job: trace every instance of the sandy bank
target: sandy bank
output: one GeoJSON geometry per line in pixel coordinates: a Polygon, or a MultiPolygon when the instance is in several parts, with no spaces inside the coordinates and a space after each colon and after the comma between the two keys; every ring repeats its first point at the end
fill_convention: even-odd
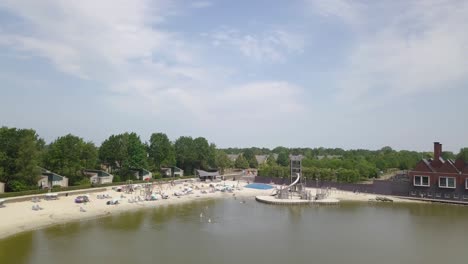
{"type": "MultiPolygon", "coordinates": [[[[204,199],[241,197],[254,199],[257,195],[270,195],[273,190],[260,190],[243,187],[248,183],[242,182],[225,181],[225,185],[232,185],[240,187],[234,189],[233,193],[216,191],[217,192],[209,192],[209,183],[196,182],[188,183],[181,183],[174,186],[166,184],[154,188],[170,195],[169,199],[160,199],[156,201],[146,201],[135,203],[130,203],[128,199],[133,199],[140,195],[139,191],[129,194],[118,192],[109,187],[104,192],[92,193],[89,194],[91,202],[84,204],[79,204],[75,203],[76,194],[71,194],[67,197],[61,195],[58,200],[46,200],[42,199],[41,202],[35,203],[30,200],[12,203],[7,203],[5,208],[0,208],[0,239],[19,233],[46,227],[57,224],[62,224],[67,222],[92,219],[143,208],[153,208],[165,205],[179,204],[204,199]],[[103,194],[106,193],[115,198],[121,198],[120,205],[107,205],[106,202],[113,199],[97,199],[97,195],[103,194]],[[187,187],[193,188],[193,193],[186,195],[177,197],[173,195],[175,191],[179,191],[187,187]],[[31,207],[39,205],[43,210],[34,211],[31,207]],[[126,197],[122,199],[121,194],[126,197]],[[207,193],[202,193],[203,189],[207,193]]],[[[329,197],[343,201],[359,201],[366,202],[371,199],[375,199],[376,195],[371,194],[355,193],[335,190],[331,190],[329,197]]],[[[415,203],[416,201],[391,197],[396,202],[408,202],[415,203]]],[[[311,190],[314,195],[317,190],[311,187],[311,190]]],[[[211,184],[224,184],[224,182],[211,184]]]]}
{"type": "MultiPolygon", "coordinates": [[[[61,195],[58,200],[47,200],[43,199],[39,202],[32,202],[30,198],[26,201],[7,203],[5,208],[0,208],[0,239],[22,232],[38,229],[57,224],[62,224],[67,222],[92,219],[143,208],[154,208],[159,206],[177,204],[204,199],[210,199],[228,197],[254,197],[257,195],[268,195],[272,191],[259,190],[247,188],[242,188],[247,184],[241,182],[239,185],[240,189],[235,189],[233,193],[216,191],[212,193],[209,192],[209,183],[194,182],[196,183],[182,183],[173,186],[166,184],[161,186],[162,191],[170,195],[169,199],[161,199],[154,201],[146,201],[130,203],[128,199],[134,199],[141,195],[138,190],[132,194],[117,192],[110,187],[103,192],[91,193],[89,195],[91,202],[84,204],[79,204],[75,203],[75,199],[78,195],[73,193],[66,197],[61,195]],[[119,198],[121,202],[117,205],[107,205],[106,202],[112,199],[97,199],[97,195],[108,193],[114,199],[119,198]],[[194,193],[177,197],[172,194],[177,191],[181,191],[185,187],[192,187],[194,193]],[[39,211],[32,210],[32,206],[38,206],[44,209],[39,211]],[[206,190],[208,193],[201,193],[201,190],[206,190]],[[122,194],[125,198],[121,198],[122,194]]],[[[232,185],[236,186],[239,182],[226,181],[225,185],[232,185]]],[[[211,184],[224,184],[224,182],[211,184]]]]}

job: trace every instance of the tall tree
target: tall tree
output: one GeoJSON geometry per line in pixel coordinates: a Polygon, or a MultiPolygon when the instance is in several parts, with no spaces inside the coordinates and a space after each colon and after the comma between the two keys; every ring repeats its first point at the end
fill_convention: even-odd
{"type": "Polygon", "coordinates": [[[218,168],[219,166],[218,160],[217,157],[217,149],[215,144],[213,143],[211,143],[209,147],[208,158],[207,162],[209,167],[212,168],[218,168]]]}
{"type": "Polygon", "coordinates": [[[125,133],[124,136],[128,139],[126,140],[127,144],[126,146],[127,152],[127,157],[123,163],[123,167],[128,168],[148,168],[147,157],[146,147],[141,141],[139,136],[135,133],[125,133]]]}
{"type": "Polygon", "coordinates": [[[458,153],[456,158],[458,159],[465,160],[463,161],[468,162],[468,148],[462,148],[459,153],[458,153]]]}
{"type": "Polygon", "coordinates": [[[243,153],[244,158],[248,161],[249,161],[255,158],[255,154],[256,154],[252,148],[247,148],[249,149],[245,149],[245,151],[243,153]]]}
{"type": "Polygon", "coordinates": [[[114,168],[120,169],[125,159],[127,159],[128,154],[127,149],[127,142],[126,138],[123,133],[118,135],[112,135],[102,143],[99,149],[99,158],[102,163],[106,163],[111,167],[111,171],[114,168]]]}
{"type": "Polygon", "coordinates": [[[69,183],[72,185],[76,184],[83,179],[82,170],[96,167],[97,163],[97,149],[92,142],[85,142],[82,138],[69,134],[62,137],[60,137],[50,144],[47,149],[44,156],[44,164],[47,169],[69,178],[69,183]]]}
{"type": "Polygon", "coordinates": [[[224,173],[224,171],[227,167],[228,168],[232,167],[232,163],[231,161],[225,152],[221,150],[217,150],[216,153],[217,164],[221,171],[221,173],[224,173]]]}
{"type": "Polygon", "coordinates": [[[166,134],[162,133],[153,133],[150,138],[149,147],[148,146],[149,158],[151,163],[151,167],[156,170],[158,170],[162,167],[170,166],[174,166],[176,163],[175,152],[173,144],[171,143],[166,134]]]}
{"type": "Polygon", "coordinates": [[[39,178],[40,172],[39,164],[40,158],[40,151],[38,147],[37,135],[31,131],[26,131],[19,141],[18,150],[18,154],[17,158],[15,162],[16,168],[16,175],[23,179],[24,183],[29,186],[36,185],[39,178]]]}
{"type": "Polygon", "coordinates": [[[210,154],[210,147],[208,142],[205,138],[201,137],[200,137],[193,139],[193,142],[196,154],[196,158],[195,160],[194,167],[198,169],[209,169],[208,161],[210,154]]]}
{"type": "Polygon", "coordinates": [[[198,157],[195,147],[194,141],[191,137],[181,136],[176,140],[174,145],[176,157],[176,162],[178,167],[182,168],[186,174],[193,174],[194,164],[198,157]]]}
{"type": "Polygon", "coordinates": [[[275,158],[273,154],[271,154],[268,156],[267,163],[269,166],[273,166],[277,165],[276,159],[275,158]]]}
{"type": "Polygon", "coordinates": [[[283,151],[278,154],[277,163],[282,166],[288,166],[289,164],[289,158],[288,153],[283,151]]]}
{"type": "Polygon", "coordinates": [[[148,164],[147,159],[147,147],[142,142],[136,133],[124,133],[117,135],[113,135],[103,142],[99,150],[99,157],[101,161],[110,165],[115,174],[119,175],[123,181],[132,177],[132,173],[131,169],[138,168],[147,168],[148,164]]]}
{"type": "Polygon", "coordinates": [[[235,167],[241,169],[245,169],[249,168],[249,164],[248,162],[242,154],[240,154],[237,158],[235,162],[235,167]]]}
{"type": "Polygon", "coordinates": [[[37,186],[35,181],[39,178],[40,171],[38,167],[41,161],[41,156],[44,145],[44,141],[38,136],[34,130],[30,129],[20,129],[4,127],[0,127],[0,181],[5,182],[7,191],[20,191],[37,186]]]}
{"type": "Polygon", "coordinates": [[[257,160],[255,156],[251,157],[248,161],[250,169],[251,168],[258,168],[259,165],[257,160]]]}

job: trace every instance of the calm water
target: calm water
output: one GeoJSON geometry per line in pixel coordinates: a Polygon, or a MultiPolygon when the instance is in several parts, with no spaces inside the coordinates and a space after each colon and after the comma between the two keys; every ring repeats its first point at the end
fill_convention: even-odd
{"type": "Polygon", "coordinates": [[[0,264],[36,263],[40,264],[129,263],[217,263],[269,263],[361,263],[365,264],[408,263],[467,263],[466,250],[468,243],[468,207],[440,205],[394,205],[388,204],[370,205],[363,203],[348,203],[333,207],[291,207],[264,205],[249,199],[245,205],[233,200],[216,200],[139,211],[101,219],[64,225],[27,233],[0,241],[0,264]],[[201,211],[205,217],[200,218],[201,211]]]}

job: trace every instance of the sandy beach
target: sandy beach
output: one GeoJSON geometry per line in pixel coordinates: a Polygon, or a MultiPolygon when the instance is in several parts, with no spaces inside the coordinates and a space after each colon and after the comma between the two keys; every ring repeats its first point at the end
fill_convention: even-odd
{"type": "MultiPolygon", "coordinates": [[[[19,233],[42,228],[53,225],[76,221],[87,220],[139,209],[144,208],[152,208],[162,206],[189,202],[204,199],[231,198],[235,197],[239,199],[253,199],[259,195],[270,195],[272,190],[264,190],[245,188],[248,182],[226,181],[210,184],[222,186],[222,185],[235,186],[231,192],[222,192],[220,191],[210,192],[213,188],[209,187],[210,183],[194,181],[192,182],[182,182],[174,185],[168,184],[158,186],[159,190],[169,195],[169,199],[159,199],[155,201],[144,201],[132,202],[141,194],[138,190],[131,194],[117,191],[109,187],[104,192],[92,193],[88,194],[90,202],[83,204],[75,203],[75,198],[84,194],[77,195],[61,196],[56,200],[47,200],[43,199],[39,202],[27,201],[6,203],[6,207],[0,209],[0,239],[19,233]],[[185,188],[193,188],[193,193],[175,197],[174,192],[180,192],[185,188]],[[119,204],[115,205],[109,205],[105,203],[114,199],[120,199],[119,204]],[[98,195],[104,194],[110,195],[113,198],[101,199],[97,199],[98,195]],[[43,210],[33,210],[32,206],[40,206],[43,210]]],[[[336,190],[331,190],[328,197],[344,201],[359,201],[366,202],[377,197],[373,194],[355,193],[336,190]]],[[[417,202],[415,201],[396,198],[392,197],[395,202],[417,202]]],[[[316,190],[311,188],[312,193],[315,194],[316,190]]]]}

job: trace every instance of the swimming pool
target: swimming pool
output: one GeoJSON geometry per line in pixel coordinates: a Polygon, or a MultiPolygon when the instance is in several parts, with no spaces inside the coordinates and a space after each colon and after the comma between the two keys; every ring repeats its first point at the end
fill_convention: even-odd
{"type": "Polygon", "coordinates": [[[249,184],[244,187],[249,188],[264,190],[275,188],[272,186],[267,184],[259,183],[251,183],[253,184],[249,184]]]}

